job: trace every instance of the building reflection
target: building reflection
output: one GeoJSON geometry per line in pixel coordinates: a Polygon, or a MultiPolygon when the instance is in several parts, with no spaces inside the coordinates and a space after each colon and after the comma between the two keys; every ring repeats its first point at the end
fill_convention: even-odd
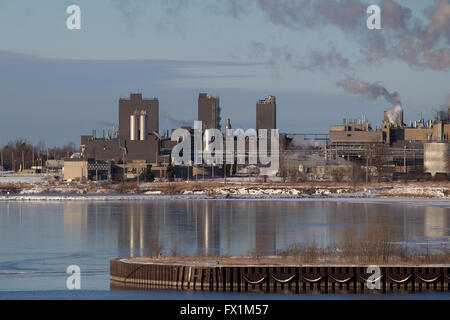
{"type": "Polygon", "coordinates": [[[448,233],[449,226],[448,226],[446,217],[448,214],[448,209],[440,208],[425,207],[424,220],[424,233],[425,237],[432,238],[445,237],[448,233]]]}
{"type": "Polygon", "coordinates": [[[386,231],[394,242],[408,241],[413,238],[424,237],[437,238],[448,237],[449,209],[443,208],[402,206],[398,205],[362,204],[339,202],[313,201],[194,201],[162,201],[153,201],[103,203],[89,202],[64,202],[64,227],[65,237],[72,240],[78,237],[80,247],[85,248],[93,245],[117,250],[117,256],[130,256],[155,255],[161,252],[166,255],[176,254],[189,255],[241,255],[250,254],[269,255],[276,254],[294,244],[309,244],[314,241],[320,247],[339,246],[349,235],[356,241],[373,239],[374,236],[386,231]]]}

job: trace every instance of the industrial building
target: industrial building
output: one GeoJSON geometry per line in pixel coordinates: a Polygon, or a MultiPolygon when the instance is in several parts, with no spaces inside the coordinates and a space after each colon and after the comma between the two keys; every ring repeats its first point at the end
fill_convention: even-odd
{"type": "Polygon", "coordinates": [[[112,167],[110,161],[95,161],[92,159],[85,160],[81,159],[64,159],[64,180],[105,180],[111,178],[111,173],[112,167]]]}
{"type": "Polygon", "coordinates": [[[449,142],[428,142],[424,144],[424,171],[431,174],[433,177],[437,174],[442,174],[447,175],[450,173],[449,160],[450,153],[449,150],[449,142]]]}
{"type": "MultiPolygon", "coordinates": [[[[156,177],[166,177],[166,170],[170,160],[171,149],[178,143],[170,139],[168,131],[161,136],[159,132],[159,100],[155,97],[148,99],[143,98],[141,93],[131,93],[129,98],[119,98],[119,126],[105,132],[99,137],[94,129],[91,135],[81,135],[81,156],[79,161],[71,160],[67,162],[68,171],[64,177],[68,179],[92,179],[93,169],[108,163],[110,167],[107,176],[113,179],[116,172],[121,178],[134,178],[150,166],[156,177]]],[[[199,93],[198,100],[198,120],[202,122],[203,133],[208,129],[221,129],[221,111],[219,97],[214,97],[207,93],[199,93]]],[[[256,116],[258,129],[276,129],[276,105],[274,96],[269,96],[264,100],[257,101],[256,116]]],[[[209,172],[212,176],[223,175],[223,170],[219,166],[210,168],[204,165],[200,165],[190,169],[175,168],[176,172],[181,174],[185,173],[192,176],[198,174],[204,175],[209,172]]],[[[231,128],[231,120],[227,119],[226,128],[231,128]]],[[[183,127],[192,133],[193,127],[183,127]]],[[[105,177],[103,169],[100,177],[105,177]]],[[[95,176],[98,178],[98,169],[95,176]]]]}
{"type": "Polygon", "coordinates": [[[270,95],[266,98],[258,101],[256,105],[256,130],[263,129],[277,129],[276,122],[276,100],[275,96],[270,95]]]}
{"type": "Polygon", "coordinates": [[[203,129],[221,129],[221,110],[219,102],[219,97],[214,97],[206,93],[200,93],[198,99],[198,120],[202,121],[203,129]]]}
{"type": "Polygon", "coordinates": [[[97,162],[103,161],[111,161],[113,165],[120,168],[119,172],[121,176],[132,176],[138,174],[142,171],[149,165],[156,167],[162,162],[168,163],[168,159],[167,152],[162,152],[164,148],[168,143],[169,138],[160,136],[159,131],[159,102],[157,98],[147,99],[143,99],[141,93],[132,93],[129,98],[120,98],[118,103],[119,109],[119,127],[114,127],[105,134],[105,130],[100,138],[94,129],[92,135],[85,135],[81,136],[81,156],[83,160],[93,159],[97,162]],[[144,161],[145,165],[141,165],[144,161]]]}
{"type": "Polygon", "coordinates": [[[421,119],[417,121],[411,121],[407,126],[403,120],[403,110],[396,106],[395,108],[384,112],[384,119],[380,126],[374,129],[364,116],[358,120],[344,120],[342,125],[331,125],[329,132],[329,143],[326,150],[326,160],[334,160],[341,158],[365,163],[382,161],[386,167],[391,167],[393,171],[401,173],[412,172],[418,173],[420,172],[431,173],[430,168],[435,168],[436,164],[430,165],[430,159],[428,165],[424,164],[425,153],[429,152],[433,154],[437,151],[431,151],[431,148],[445,149],[442,145],[448,145],[450,132],[449,111],[439,111],[434,121],[421,119]],[[440,143],[439,147],[435,147],[435,143],[440,143]],[[424,145],[429,145],[425,149],[424,145]]]}
{"type": "Polygon", "coordinates": [[[92,158],[98,160],[112,160],[117,163],[123,163],[135,160],[144,160],[149,163],[157,163],[159,160],[160,146],[162,138],[158,133],[159,127],[159,103],[157,98],[149,99],[143,99],[140,93],[130,94],[130,99],[120,98],[119,103],[119,126],[106,134],[104,132],[101,137],[97,137],[96,132],[89,136],[81,136],[81,151],[84,158],[92,158]]]}
{"type": "MultiPolygon", "coordinates": [[[[278,173],[281,177],[296,175],[307,175],[314,179],[327,179],[331,172],[350,165],[354,162],[378,172],[382,167],[391,177],[395,174],[410,173],[450,174],[449,147],[450,119],[448,110],[439,112],[435,120],[426,121],[422,119],[405,124],[402,107],[398,105],[392,109],[385,111],[382,123],[374,128],[364,115],[361,119],[345,119],[341,125],[330,125],[326,147],[300,145],[292,139],[295,135],[303,137],[302,142],[319,139],[327,135],[309,134],[280,134],[280,168],[278,173]]],[[[140,93],[131,93],[129,98],[119,98],[119,126],[115,127],[98,137],[94,129],[92,135],[81,136],[81,160],[68,160],[64,175],[67,179],[90,179],[99,177],[99,169],[94,168],[102,168],[100,177],[114,178],[114,173],[123,178],[132,178],[138,176],[151,166],[156,177],[167,177],[167,167],[171,161],[170,154],[177,141],[171,141],[168,130],[159,135],[159,102],[158,98],[144,99],[140,93]]],[[[198,120],[202,122],[203,134],[208,129],[221,129],[221,115],[220,98],[206,93],[198,93],[198,120]]],[[[244,174],[258,170],[258,166],[235,165],[225,171],[225,167],[201,165],[175,167],[178,177],[214,176],[244,174]]],[[[256,101],[256,129],[277,129],[276,96],[269,95],[264,99],[256,101]]],[[[193,138],[195,130],[191,127],[182,127],[188,130],[193,138]]],[[[231,130],[231,120],[227,119],[225,127],[231,130]]],[[[202,148],[208,148],[208,144],[204,142],[202,148]]],[[[224,151],[227,151],[224,134],[224,151]]],[[[251,141],[246,139],[246,149],[251,141]]],[[[190,152],[194,152],[194,140],[190,152]]],[[[237,142],[235,138],[234,152],[237,142]]]]}

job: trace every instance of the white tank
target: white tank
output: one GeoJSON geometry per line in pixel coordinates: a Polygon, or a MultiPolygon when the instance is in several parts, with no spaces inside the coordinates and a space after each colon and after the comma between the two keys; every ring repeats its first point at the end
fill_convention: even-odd
{"type": "Polygon", "coordinates": [[[136,115],[132,114],[131,116],[130,114],[130,140],[137,140],[137,119],[136,115]]]}
{"type": "Polygon", "coordinates": [[[141,140],[142,141],[147,139],[148,130],[147,129],[147,114],[145,113],[141,113],[140,118],[140,130],[139,134],[140,134],[139,140],[141,140]]]}
{"type": "Polygon", "coordinates": [[[204,135],[204,151],[211,151],[211,146],[210,146],[212,135],[212,130],[206,129],[204,135]]]}
{"type": "Polygon", "coordinates": [[[430,143],[424,143],[424,171],[427,173],[431,173],[432,176],[434,176],[438,173],[442,173],[449,174],[449,163],[448,159],[449,153],[449,144],[445,142],[432,142],[430,143]]]}

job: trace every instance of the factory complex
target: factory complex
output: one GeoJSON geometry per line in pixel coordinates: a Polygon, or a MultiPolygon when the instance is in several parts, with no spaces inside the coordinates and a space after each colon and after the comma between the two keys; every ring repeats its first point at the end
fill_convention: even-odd
{"type": "MultiPolygon", "coordinates": [[[[449,139],[450,127],[449,110],[439,111],[434,121],[421,119],[404,124],[403,109],[400,105],[396,105],[391,109],[385,110],[382,123],[374,128],[364,115],[361,119],[344,119],[341,125],[330,125],[328,134],[280,133],[276,152],[268,151],[279,158],[280,166],[268,176],[299,180],[341,180],[345,172],[353,171],[353,180],[355,168],[364,173],[366,181],[376,177],[379,181],[407,175],[422,178],[449,175],[449,139]]],[[[200,163],[189,162],[180,164],[173,161],[172,150],[182,139],[172,139],[173,130],[159,129],[159,100],[155,97],[150,99],[144,98],[141,93],[131,93],[129,97],[120,98],[118,102],[118,124],[100,135],[94,130],[91,135],[81,135],[80,152],[59,162],[61,176],[66,180],[115,180],[140,179],[151,170],[151,175],[163,181],[171,177],[175,179],[202,179],[222,177],[263,175],[262,165],[239,161],[234,147],[232,164],[200,163]]],[[[206,151],[214,139],[209,132],[213,129],[222,132],[232,128],[230,118],[226,122],[222,130],[220,99],[205,93],[199,93],[197,121],[201,121],[202,147],[206,151]]],[[[276,97],[271,95],[256,102],[256,132],[261,129],[272,130],[277,129],[277,112],[276,97]]],[[[252,155],[247,153],[252,143],[261,144],[261,135],[255,136],[248,135],[245,140],[246,160],[252,155]]],[[[182,127],[194,136],[195,126],[182,127]]],[[[194,139],[192,139],[192,159],[194,159],[194,139]]],[[[55,166],[53,162],[47,162],[48,167],[55,166]]]]}

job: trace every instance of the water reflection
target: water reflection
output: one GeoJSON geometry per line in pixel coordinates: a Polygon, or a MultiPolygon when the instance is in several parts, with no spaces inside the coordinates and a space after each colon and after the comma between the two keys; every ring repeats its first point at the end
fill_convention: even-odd
{"type": "Polygon", "coordinates": [[[339,245],[349,233],[356,239],[369,240],[373,239],[375,234],[389,232],[393,243],[433,243],[437,246],[449,245],[449,208],[420,207],[380,204],[364,204],[317,201],[300,202],[266,201],[155,201],[151,202],[89,203],[74,202],[63,204],[65,240],[77,241],[85,248],[116,246],[122,255],[136,256],[140,255],[155,254],[161,251],[166,254],[211,255],[233,255],[253,253],[264,254],[274,254],[294,243],[309,243],[314,241],[320,246],[339,245]]]}
{"type": "Polygon", "coordinates": [[[380,232],[390,231],[392,240],[397,243],[407,242],[420,245],[422,250],[450,248],[450,209],[433,207],[420,207],[380,204],[362,204],[343,202],[311,201],[298,202],[290,201],[163,201],[141,202],[96,202],[84,203],[78,202],[0,202],[0,290],[66,290],[66,267],[75,264],[80,266],[84,275],[82,289],[109,290],[109,260],[116,257],[155,254],[162,250],[164,254],[215,255],[236,255],[252,253],[273,254],[293,244],[313,241],[322,246],[338,244],[349,236],[362,240],[375,239],[380,232]]]}

